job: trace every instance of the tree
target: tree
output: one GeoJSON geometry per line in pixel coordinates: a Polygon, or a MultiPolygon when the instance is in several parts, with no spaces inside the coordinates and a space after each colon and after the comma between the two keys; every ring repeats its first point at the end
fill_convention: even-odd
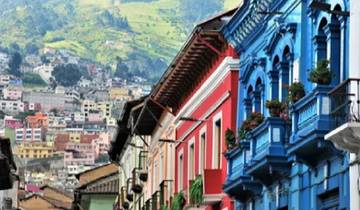
{"type": "Polygon", "coordinates": [[[28,85],[42,86],[46,86],[47,85],[46,83],[38,74],[34,73],[28,73],[30,72],[23,74],[22,78],[23,82],[23,83],[25,86],[28,85]]]}
{"type": "Polygon", "coordinates": [[[41,55],[40,58],[42,63],[47,64],[51,63],[50,62],[50,61],[47,57],[46,55],[41,55]]]}
{"type": "Polygon", "coordinates": [[[80,80],[82,75],[78,66],[74,64],[67,64],[65,65],[60,65],[55,67],[52,73],[52,76],[54,76],[57,83],[63,86],[67,87],[76,85],[79,80],[80,80]]]}
{"type": "Polygon", "coordinates": [[[34,54],[37,55],[39,51],[39,48],[33,43],[28,43],[25,48],[26,52],[26,53],[30,54],[34,54]]]}
{"type": "Polygon", "coordinates": [[[19,119],[23,121],[27,118],[27,116],[35,115],[36,112],[32,110],[30,110],[28,111],[19,113],[19,114],[14,117],[18,119],[19,119]]]}
{"type": "Polygon", "coordinates": [[[116,69],[114,76],[117,77],[121,78],[126,79],[130,77],[131,77],[131,72],[130,74],[128,66],[124,63],[123,62],[121,58],[117,56],[116,58],[117,62],[116,69]]]}
{"type": "Polygon", "coordinates": [[[19,77],[21,76],[20,67],[22,63],[22,57],[20,53],[19,52],[15,52],[12,56],[9,63],[9,73],[15,76],[19,77]]]}

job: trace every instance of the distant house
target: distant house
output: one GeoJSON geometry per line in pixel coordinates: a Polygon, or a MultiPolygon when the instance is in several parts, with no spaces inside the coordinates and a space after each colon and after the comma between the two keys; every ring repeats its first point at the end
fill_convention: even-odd
{"type": "Polygon", "coordinates": [[[118,194],[119,190],[119,183],[118,174],[119,174],[117,165],[113,164],[108,164],[84,172],[77,175],[76,177],[79,181],[79,186],[75,190],[74,197],[73,210],[92,210],[113,209],[113,204],[118,194]]]}
{"type": "Polygon", "coordinates": [[[73,197],[67,193],[59,190],[55,188],[46,185],[40,188],[42,192],[38,194],[34,194],[29,197],[20,200],[19,204],[20,208],[28,210],[40,210],[38,209],[54,210],[61,209],[66,210],[70,210],[73,201],[73,197]]]}

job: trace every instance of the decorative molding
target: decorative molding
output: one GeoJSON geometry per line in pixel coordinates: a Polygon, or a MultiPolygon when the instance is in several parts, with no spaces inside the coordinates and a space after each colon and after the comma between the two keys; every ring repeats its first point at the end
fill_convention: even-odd
{"type": "MultiPolygon", "coordinates": [[[[226,92],[213,106],[209,108],[207,112],[203,115],[202,114],[201,119],[205,119],[209,117],[215,110],[221,106],[223,102],[227,100],[230,96],[230,92],[226,92]]],[[[178,141],[182,142],[194,129],[202,123],[200,120],[199,122],[197,122],[193,123],[191,127],[187,130],[184,133],[181,137],[179,137],[178,141]]]]}
{"type": "Polygon", "coordinates": [[[196,110],[213,92],[223,81],[228,73],[231,71],[239,71],[239,60],[231,57],[226,57],[218,67],[201,86],[185,105],[181,108],[174,121],[177,128],[184,122],[178,120],[182,117],[188,117],[192,115],[196,110]]]}
{"type": "Polygon", "coordinates": [[[269,41],[266,47],[265,46],[265,51],[267,55],[271,55],[274,51],[279,41],[283,38],[285,34],[289,33],[292,34],[292,39],[295,36],[297,28],[297,23],[290,23],[284,24],[286,23],[280,23],[280,24],[269,41]]]}

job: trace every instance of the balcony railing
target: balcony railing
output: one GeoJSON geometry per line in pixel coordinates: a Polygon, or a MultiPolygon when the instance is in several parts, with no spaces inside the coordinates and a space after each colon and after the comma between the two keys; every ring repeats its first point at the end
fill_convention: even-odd
{"type": "Polygon", "coordinates": [[[224,191],[231,196],[235,197],[239,200],[246,200],[250,195],[259,194],[262,189],[262,185],[259,183],[251,179],[251,178],[245,171],[246,166],[249,162],[250,156],[250,145],[249,141],[242,140],[239,144],[240,144],[238,148],[232,150],[225,155],[228,161],[228,173],[227,178],[223,187],[224,191]]]}
{"type": "Polygon", "coordinates": [[[328,86],[318,85],[314,90],[298,101],[291,107],[292,121],[292,134],[290,138],[289,146],[286,151],[300,161],[311,167],[317,165],[319,161],[328,158],[333,155],[336,151],[330,142],[324,141],[324,136],[334,127],[334,122],[331,116],[331,103],[329,93],[332,87],[328,86]]]}
{"type": "Polygon", "coordinates": [[[281,176],[286,175],[289,171],[289,165],[286,151],[285,147],[287,140],[287,131],[290,129],[287,129],[287,124],[282,118],[269,117],[261,124],[256,128],[250,132],[250,133],[247,137],[251,142],[250,150],[251,152],[251,158],[249,163],[246,168],[246,173],[256,178],[265,184],[271,184],[273,181],[281,176]]]}
{"type": "Polygon", "coordinates": [[[163,180],[160,184],[160,206],[168,206],[170,203],[170,199],[172,191],[172,187],[173,181],[171,180],[163,180]]]}
{"type": "Polygon", "coordinates": [[[154,192],[151,198],[152,210],[159,210],[160,208],[160,191],[155,191],[157,192],[154,192]]]}
{"type": "Polygon", "coordinates": [[[294,143],[297,141],[302,139],[302,137],[306,136],[315,131],[319,131],[325,133],[332,127],[332,123],[330,120],[330,99],[328,95],[329,91],[331,90],[331,86],[317,86],[313,91],[301,99],[297,102],[291,107],[292,119],[292,128],[293,134],[290,140],[290,143],[294,143]]]}
{"type": "Polygon", "coordinates": [[[335,123],[336,128],[337,127],[347,122],[360,122],[360,79],[347,79],[342,83],[329,92],[331,100],[331,115],[335,123]]]}

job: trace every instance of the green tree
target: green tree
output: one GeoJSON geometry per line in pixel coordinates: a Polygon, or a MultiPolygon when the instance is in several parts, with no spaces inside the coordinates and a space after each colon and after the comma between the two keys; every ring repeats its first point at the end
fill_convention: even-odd
{"type": "Polygon", "coordinates": [[[22,77],[23,83],[25,86],[28,85],[42,86],[46,86],[46,82],[37,74],[33,73],[25,73],[22,77]]]}
{"type": "Polygon", "coordinates": [[[22,63],[22,57],[20,53],[19,52],[15,52],[12,56],[9,63],[9,68],[8,73],[15,76],[19,77],[21,76],[20,67],[22,63]]]}
{"type": "Polygon", "coordinates": [[[73,64],[68,64],[64,65],[60,65],[55,67],[53,73],[52,71],[52,76],[54,76],[57,83],[63,86],[67,87],[76,85],[79,80],[80,80],[82,75],[78,66],[73,64]]]}

